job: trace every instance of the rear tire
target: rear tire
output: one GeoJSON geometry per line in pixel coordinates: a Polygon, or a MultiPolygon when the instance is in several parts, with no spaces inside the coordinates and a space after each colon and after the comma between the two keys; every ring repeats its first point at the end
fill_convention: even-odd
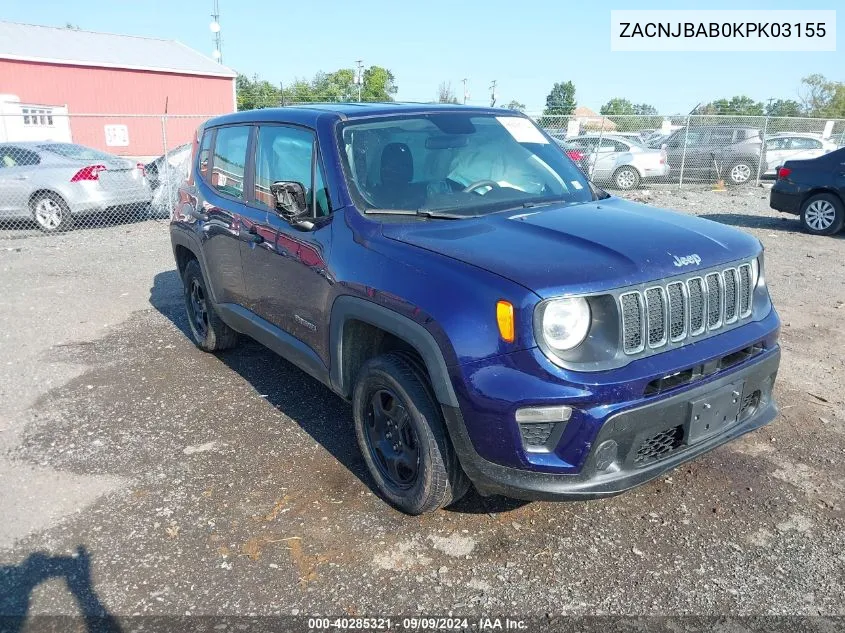
{"type": "Polygon", "coordinates": [[[841,231],[845,222],[845,205],[835,194],[823,193],[809,197],[802,205],[800,216],[801,224],[805,231],[814,235],[833,235],[841,231]]]}
{"type": "Polygon", "coordinates": [[[416,364],[400,353],[389,353],[367,361],[359,371],[352,397],[355,432],[364,461],[382,496],[397,509],[408,514],[417,515],[436,510],[460,499],[469,488],[469,481],[461,468],[444,426],[441,412],[426,377],[416,364]]]}
{"type": "Polygon", "coordinates": [[[67,204],[59,195],[51,192],[43,192],[33,197],[30,203],[32,217],[42,231],[46,233],[53,233],[69,229],[73,223],[73,217],[67,204]]]}
{"type": "Polygon", "coordinates": [[[756,173],[756,166],[749,161],[738,161],[731,164],[729,167],[727,175],[727,183],[734,186],[739,186],[744,185],[752,180],[756,173]]]}
{"type": "Polygon", "coordinates": [[[622,166],[615,171],[612,178],[613,183],[615,187],[621,190],[628,190],[635,189],[640,183],[641,178],[639,173],[633,166],[622,166]]]}
{"type": "Polygon", "coordinates": [[[238,333],[225,324],[216,313],[205,283],[199,263],[196,259],[191,259],[186,266],[183,277],[185,303],[189,326],[194,343],[203,351],[212,352],[220,351],[234,347],[238,341],[238,333]]]}

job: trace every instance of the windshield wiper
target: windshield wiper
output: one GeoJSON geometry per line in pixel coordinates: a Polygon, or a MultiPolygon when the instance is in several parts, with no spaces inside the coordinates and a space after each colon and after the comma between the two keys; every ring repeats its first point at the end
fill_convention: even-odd
{"type": "Polygon", "coordinates": [[[379,215],[377,214],[424,217],[438,219],[464,219],[478,216],[472,215],[466,215],[456,214],[425,209],[410,210],[400,209],[374,209],[365,210],[365,214],[379,215]]]}

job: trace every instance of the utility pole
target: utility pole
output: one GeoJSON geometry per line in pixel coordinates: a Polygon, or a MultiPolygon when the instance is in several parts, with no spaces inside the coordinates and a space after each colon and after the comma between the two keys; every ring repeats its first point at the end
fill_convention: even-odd
{"type": "Polygon", "coordinates": [[[211,14],[212,20],[210,24],[210,29],[213,34],[214,49],[212,55],[216,61],[222,64],[223,60],[222,51],[222,44],[221,29],[219,21],[219,0],[213,0],[213,13],[211,14]]]}
{"type": "Polygon", "coordinates": [[[357,67],[357,71],[355,81],[358,87],[358,102],[361,102],[361,92],[363,80],[362,72],[363,64],[362,60],[356,60],[357,67]]]}
{"type": "Polygon", "coordinates": [[[467,85],[468,80],[469,79],[466,78],[462,79],[463,87],[463,104],[466,104],[469,96],[467,85]]]}
{"type": "Polygon", "coordinates": [[[495,107],[496,99],[496,91],[497,81],[493,80],[490,86],[491,94],[491,99],[490,108],[495,107]]]}

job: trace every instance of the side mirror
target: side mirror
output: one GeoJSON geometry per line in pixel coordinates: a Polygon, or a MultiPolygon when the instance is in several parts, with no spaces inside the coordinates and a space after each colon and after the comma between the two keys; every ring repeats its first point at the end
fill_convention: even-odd
{"type": "Polygon", "coordinates": [[[307,209],[305,186],[301,183],[296,181],[277,181],[270,185],[270,191],[274,199],[276,211],[288,221],[292,221],[298,217],[306,213],[307,209]]]}

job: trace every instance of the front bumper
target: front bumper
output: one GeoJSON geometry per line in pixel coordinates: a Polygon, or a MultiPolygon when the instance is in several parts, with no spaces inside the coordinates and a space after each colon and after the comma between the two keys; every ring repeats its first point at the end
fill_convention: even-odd
{"type": "Polygon", "coordinates": [[[444,413],[453,443],[466,473],[482,494],[499,494],[522,499],[590,499],[615,495],[655,478],[689,460],[771,422],[778,413],[772,394],[780,358],[780,348],[775,346],[740,368],[707,382],[642,406],[617,412],[607,419],[591,446],[584,464],[577,474],[556,474],[501,465],[486,460],[476,452],[467,432],[459,408],[444,407],[444,413]],[[696,440],[692,426],[695,408],[714,394],[723,392],[739,389],[743,402],[752,394],[755,398],[753,407],[742,410],[735,421],[729,421],[717,434],[696,440]],[[642,459],[643,445],[660,436],[673,438],[674,446],[654,459],[642,459]],[[610,441],[617,443],[616,458],[610,465],[598,449],[610,441]]]}

